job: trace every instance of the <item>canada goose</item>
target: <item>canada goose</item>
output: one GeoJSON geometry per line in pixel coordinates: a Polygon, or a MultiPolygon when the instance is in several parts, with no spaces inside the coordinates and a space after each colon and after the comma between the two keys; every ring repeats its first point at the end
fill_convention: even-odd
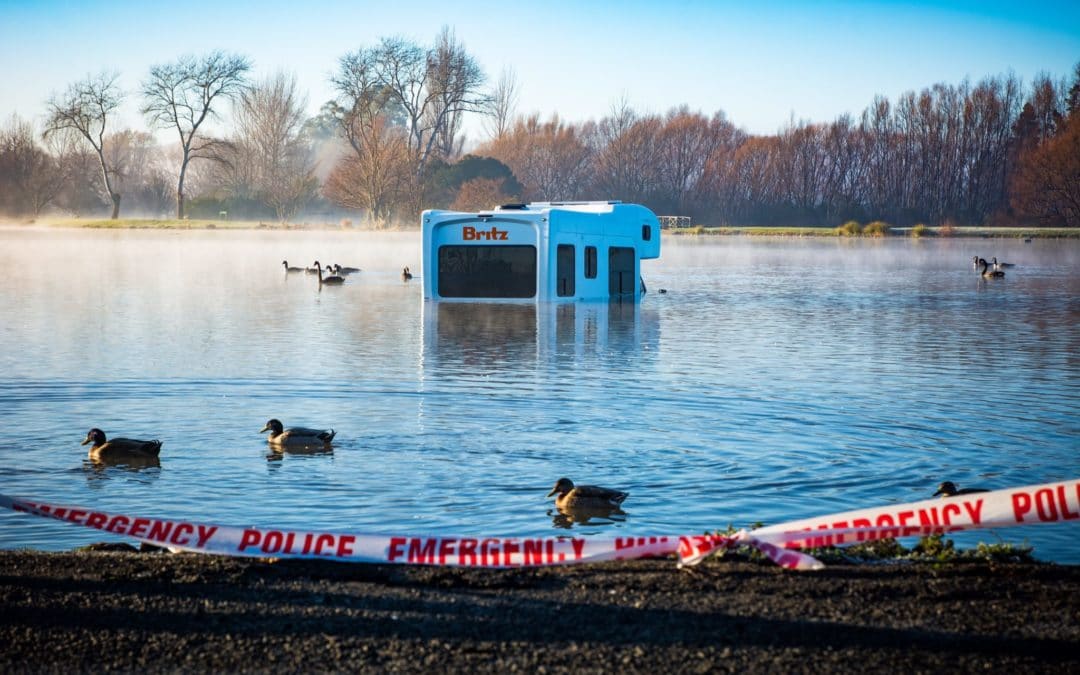
{"type": "Polygon", "coordinates": [[[978,255],[974,255],[976,256],[973,256],[973,269],[977,271],[979,270],[980,266],[980,259],[978,255]]]}
{"type": "Polygon", "coordinates": [[[321,264],[315,260],[314,265],[316,266],[320,285],[327,284],[341,284],[345,281],[344,277],[334,275],[325,277],[323,277],[321,264]]]}
{"type": "Polygon", "coordinates": [[[92,444],[88,454],[91,459],[101,460],[123,456],[154,457],[159,455],[162,444],[160,440],[139,440],[123,438],[116,438],[108,441],[104,432],[97,428],[91,428],[80,445],[92,444]]]}
{"type": "Polygon", "coordinates": [[[994,269],[993,270],[989,269],[989,265],[986,260],[980,258],[979,261],[982,268],[981,276],[985,278],[1001,278],[1005,276],[1005,271],[994,269]]]}
{"type": "Polygon", "coordinates": [[[346,275],[356,273],[361,271],[361,268],[351,267],[344,267],[338,264],[334,264],[332,267],[335,274],[342,275],[346,275]]]}
{"type": "Polygon", "coordinates": [[[999,262],[995,256],[991,261],[992,266],[996,269],[1001,269],[1005,268],[1014,267],[1016,264],[1005,262],[999,262]]]}
{"type": "Polygon", "coordinates": [[[268,443],[277,446],[299,446],[330,445],[336,433],[333,429],[323,430],[298,427],[285,429],[280,421],[276,419],[270,419],[260,431],[262,433],[269,430],[268,443]]]}
{"type": "Polygon", "coordinates": [[[287,260],[283,260],[282,263],[285,269],[285,273],[299,273],[304,271],[301,267],[290,267],[287,262],[287,260]]]}
{"type": "Polygon", "coordinates": [[[958,489],[954,483],[950,481],[940,483],[936,492],[931,496],[936,496],[940,495],[944,498],[960,495],[984,492],[989,491],[981,488],[964,488],[958,489]]]}
{"type": "Polygon", "coordinates": [[[618,508],[630,493],[601,487],[588,485],[575,486],[569,478],[564,477],[559,479],[546,497],[557,495],[555,503],[558,509],[601,509],[606,508],[611,509],[618,508]]]}
{"type": "Polygon", "coordinates": [[[407,281],[413,278],[413,276],[410,271],[408,267],[404,267],[401,275],[403,281],[407,281]]]}

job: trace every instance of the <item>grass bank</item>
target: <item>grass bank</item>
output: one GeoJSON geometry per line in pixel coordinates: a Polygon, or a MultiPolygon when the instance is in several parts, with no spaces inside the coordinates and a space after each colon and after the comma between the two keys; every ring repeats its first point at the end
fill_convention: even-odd
{"type": "Polygon", "coordinates": [[[835,228],[827,227],[743,226],[723,226],[717,227],[699,226],[665,229],[665,233],[677,236],[733,235],[758,236],[806,237],[859,237],[864,238],[883,237],[972,238],[1053,239],[1080,239],[1080,228],[1001,227],[963,226],[937,226],[893,227],[877,223],[871,223],[856,229],[848,224],[835,228]]]}

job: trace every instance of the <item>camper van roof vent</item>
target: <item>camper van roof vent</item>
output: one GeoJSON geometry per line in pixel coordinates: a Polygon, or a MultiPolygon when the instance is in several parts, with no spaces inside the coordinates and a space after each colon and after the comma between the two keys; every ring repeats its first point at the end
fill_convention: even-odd
{"type": "Polygon", "coordinates": [[[524,203],[513,203],[509,204],[505,204],[498,207],[499,210],[524,210],[528,208],[528,205],[524,203]]]}

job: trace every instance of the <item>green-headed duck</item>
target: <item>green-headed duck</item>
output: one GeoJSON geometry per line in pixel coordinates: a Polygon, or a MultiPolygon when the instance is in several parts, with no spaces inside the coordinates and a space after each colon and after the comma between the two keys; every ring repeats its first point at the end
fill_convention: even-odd
{"type": "Polygon", "coordinates": [[[105,433],[97,428],[91,428],[80,445],[92,444],[88,454],[91,459],[107,459],[127,456],[136,457],[158,457],[163,442],[157,440],[141,440],[122,438],[115,438],[111,440],[107,440],[105,433]]]}
{"type": "Polygon", "coordinates": [[[324,430],[297,427],[285,429],[280,421],[276,419],[270,419],[260,431],[262,433],[269,430],[268,443],[277,446],[329,446],[337,433],[332,429],[324,430]]]}
{"type": "Polygon", "coordinates": [[[555,504],[558,509],[573,509],[582,508],[589,509],[618,508],[630,493],[596,486],[586,485],[576,486],[569,478],[561,477],[547,495],[547,498],[557,494],[555,504]]]}
{"type": "Polygon", "coordinates": [[[936,496],[940,495],[943,498],[975,493],[988,492],[988,489],[976,488],[958,488],[952,481],[946,481],[939,484],[937,491],[931,496],[936,496]]]}

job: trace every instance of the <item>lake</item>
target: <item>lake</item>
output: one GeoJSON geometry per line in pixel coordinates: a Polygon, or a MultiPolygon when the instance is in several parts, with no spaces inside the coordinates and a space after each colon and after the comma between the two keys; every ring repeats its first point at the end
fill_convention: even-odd
{"type": "MultiPolygon", "coordinates": [[[[342,530],[374,534],[450,534],[503,536],[688,534],[928,498],[943,479],[967,486],[998,488],[1080,478],[1080,242],[992,239],[665,237],[661,259],[642,264],[649,292],[639,304],[425,304],[418,279],[402,282],[400,268],[421,269],[419,232],[59,230],[0,227],[0,493],[124,513],[236,525],[342,530]],[[577,523],[561,518],[545,495],[559,476],[630,491],[623,515],[577,523]],[[164,440],[157,466],[98,466],[79,444],[92,426],[109,435],[164,440]],[[273,416],[288,426],[334,427],[338,435],[331,453],[270,453],[260,429],[273,416]],[[285,275],[281,260],[303,267],[317,260],[363,268],[340,287],[323,287],[307,274],[285,275]],[[971,269],[973,254],[1016,263],[1004,279],[984,280],[971,269]]],[[[0,547],[64,550],[95,541],[124,540],[88,529],[4,511],[0,516],[0,547]]],[[[959,546],[1001,541],[1032,544],[1039,559],[1080,564],[1080,536],[1071,523],[953,535],[959,546]]]]}

